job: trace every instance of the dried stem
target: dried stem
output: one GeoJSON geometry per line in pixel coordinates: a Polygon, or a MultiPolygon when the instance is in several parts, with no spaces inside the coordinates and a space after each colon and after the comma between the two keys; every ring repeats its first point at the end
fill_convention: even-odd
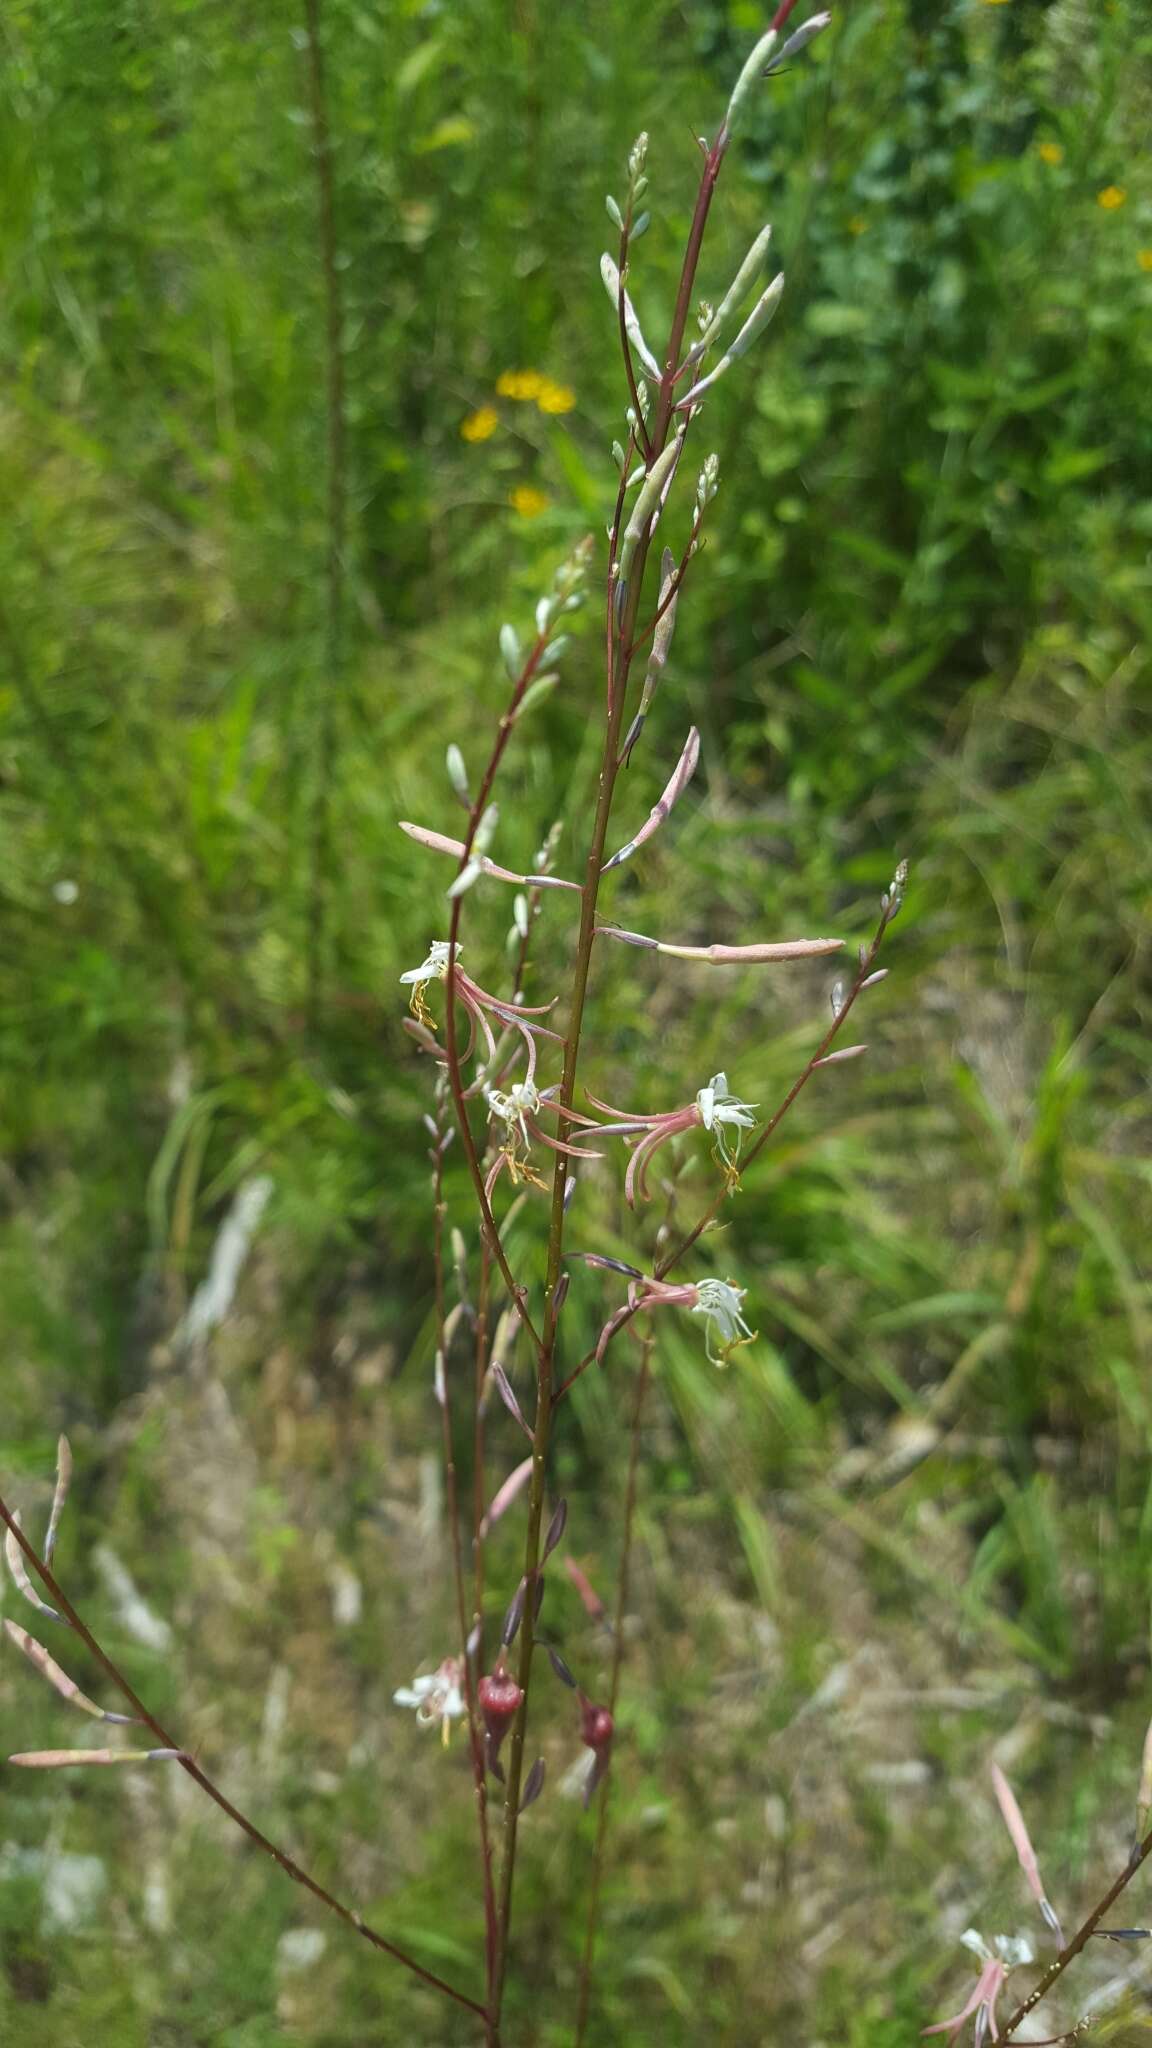
{"type": "MultiPolygon", "coordinates": [[[[621,1557],[617,1585],[612,1656],[607,1706],[614,1720],[617,1710],[623,1655],[625,1618],[628,1601],[639,1462],[642,1412],[650,1376],[651,1338],[644,1339],[632,1407],[621,1557]]],[[[589,2014],[613,1772],[609,1770],[600,1788],[576,2023],[573,2048],[582,2048],[589,2014]]]]}
{"type": "Polygon", "coordinates": [[[455,1988],[368,1925],[358,1913],[341,1902],[242,1813],[147,1708],[123,1673],[107,1654],[62,1589],[54,1573],[34,1549],[7,1504],[0,1497],[0,1518],[62,1617],[130,1707],[137,1719],[154,1734],[160,1748],[174,1752],[173,1759],[211,1800],[257,1847],[269,1855],[292,1880],[300,1885],[375,1948],[387,1954],[429,1986],[482,2019],[486,2018],[485,2007],[455,1988]]]}

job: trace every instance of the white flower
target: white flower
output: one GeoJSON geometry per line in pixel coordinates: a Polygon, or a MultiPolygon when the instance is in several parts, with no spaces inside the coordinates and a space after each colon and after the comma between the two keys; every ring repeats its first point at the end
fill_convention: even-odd
{"type": "Polygon", "coordinates": [[[983,1962],[987,1963],[997,1958],[1009,1969],[1032,1963],[1035,1958],[1031,1943],[1023,1936],[994,1935],[991,1946],[975,1928],[968,1928],[960,1937],[961,1943],[983,1962]]]}
{"type": "MultiPolygon", "coordinates": [[[[422,985],[432,980],[442,980],[446,977],[449,961],[450,941],[433,941],[430,946],[428,956],[420,967],[403,973],[399,979],[403,985],[422,985]]],[[[462,950],[458,945],[456,950],[458,959],[462,950]]]]}
{"type": "Polygon", "coordinates": [[[503,1122],[511,1135],[515,1125],[519,1130],[526,1149],[529,1144],[529,1134],[525,1118],[536,1113],[540,1106],[540,1096],[533,1082],[527,1080],[514,1083],[506,1093],[497,1089],[486,1089],[485,1094],[489,1109],[489,1120],[497,1119],[503,1122]]]}
{"type": "MultiPolygon", "coordinates": [[[[720,1072],[713,1076],[707,1086],[698,1092],[696,1101],[703,1128],[717,1133],[717,1147],[726,1163],[733,1163],[723,1126],[731,1126],[738,1132],[754,1128],[756,1121],[755,1112],[757,1105],[741,1102],[729,1093],[726,1073],[720,1072]]],[[[738,1152],[739,1142],[737,1137],[735,1151],[738,1152]]]]}
{"type": "Polygon", "coordinates": [[[410,1686],[398,1689],[393,1696],[394,1704],[415,1710],[417,1721],[422,1726],[430,1726],[440,1721],[444,1742],[448,1739],[451,1721],[464,1716],[467,1710],[460,1683],[461,1675],[460,1659],[449,1657],[444,1660],[435,1672],[417,1676],[410,1686]]]}
{"type": "Polygon", "coordinates": [[[750,1340],[753,1334],[740,1312],[746,1291],[717,1278],[709,1277],[696,1284],[696,1301],[690,1312],[704,1316],[706,1323],[706,1344],[709,1361],[715,1364],[725,1364],[728,1350],[742,1340],[750,1340]],[[713,1348],[714,1335],[719,1337],[721,1347],[719,1356],[713,1348]]]}

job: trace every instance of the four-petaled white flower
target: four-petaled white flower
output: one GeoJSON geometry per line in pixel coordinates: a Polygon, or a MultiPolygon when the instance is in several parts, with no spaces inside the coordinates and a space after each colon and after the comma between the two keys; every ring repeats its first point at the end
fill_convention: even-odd
{"type": "MultiPolygon", "coordinates": [[[[447,973],[450,951],[450,941],[439,940],[431,942],[427,959],[417,968],[405,972],[399,977],[401,984],[420,987],[433,980],[443,980],[447,973]]],[[[463,949],[457,946],[457,959],[463,949]]]]}
{"type": "Polygon", "coordinates": [[[526,1118],[535,1115],[540,1107],[540,1095],[532,1081],[514,1082],[506,1093],[492,1087],[485,1090],[490,1119],[503,1122],[510,1136],[518,1128],[526,1151],[530,1141],[526,1118]]]}
{"type": "Polygon", "coordinates": [[[973,2048],[981,2048],[988,2037],[995,2041],[999,2038],[997,2003],[1011,1969],[1034,1960],[1032,1947],[1025,1937],[994,1936],[991,1947],[976,1929],[968,1928],[961,1936],[961,1941],[977,1958],[981,1965],[980,1973],[965,2002],[955,2014],[922,2030],[922,2035],[947,2034],[950,2045],[956,2042],[969,2020],[973,2020],[973,2048]]]}
{"type": "Polygon", "coordinates": [[[731,1148],[725,1134],[724,1126],[731,1126],[737,1132],[754,1128],[757,1120],[755,1113],[757,1105],[740,1101],[729,1093],[726,1073],[720,1072],[697,1094],[696,1103],[704,1130],[716,1132],[717,1148],[726,1165],[733,1165],[739,1150],[739,1136],[731,1148]]]}
{"type": "Polygon", "coordinates": [[[467,1710],[461,1686],[461,1660],[448,1656],[434,1672],[417,1676],[410,1686],[398,1689],[393,1696],[394,1704],[415,1710],[417,1721],[422,1726],[430,1726],[440,1723],[444,1742],[448,1740],[452,1720],[463,1717],[467,1710]]]}
{"type": "Polygon", "coordinates": [[[726,1364],[728,1352],[742,1341],[750,1341],[753,1333],[740,1313],[745,1295],[744,1290],[716,1277],[706,1277],[695,1285],[696,1300],[690,1312],[705,1317],[707,1355],[711,1364],[726,1364]],[[718,1335],[720,1342],[719,1354],[713,1348],[713,1340],[718,1335]]]}

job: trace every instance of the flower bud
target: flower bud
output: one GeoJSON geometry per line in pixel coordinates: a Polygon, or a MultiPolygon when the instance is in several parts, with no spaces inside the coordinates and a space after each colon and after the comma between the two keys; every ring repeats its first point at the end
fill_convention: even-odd
{"type": "Polygon", "coordinates": [[[485,1728],[488,1765],[494,1776],[503,1781],[503,1771],[498,1760],[500,1747],[523,1702],[523,1689],[507,1674],[499,1670],[480,1679],[477,1689],[477,1698],[485,1728]]]}

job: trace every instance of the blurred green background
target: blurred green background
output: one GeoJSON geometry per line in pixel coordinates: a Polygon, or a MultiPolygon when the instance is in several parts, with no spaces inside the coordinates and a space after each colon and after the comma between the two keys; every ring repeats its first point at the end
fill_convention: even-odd
{"type": "MultiPolygon", "coordinates": [[[[453,1643],[431,1374],[426,1071],[402,1031],[399,977],[444,930],[444,866],[399,837],[399,816],[455,831],[445,744],[476,762],[503,701],[498,624],[528,624],[560,558],[610,514],[622,384],[597,263],[634,134],[649,130],[652,217],[631,281],[648,332],[667,327],[699,157],[763,16],[744,0],[314,0],[11,0],[0,23],[3,301],[0,311],[0,1116],[0,1459],[6,1490],[39,1525],[61,1426],[78,1456],[61,1569],[145,1693],[263,1825],[436,1969],[479,1981],[468,1769],[390,1700],[453,1643]],[[193,1346],[181,1324],[236,1200],[267,1196],[227,1319],[193,1346]]],[[[693,792],[610,898],[621,922],[683,940],[867,931],[898,855],[914,878],[866,1016],[867,1060],[820,1076],[729,1213],[715,1266],[744,1285],[758,1341],[717,1374],[689,1324],[663,1330],[645,1437],[595,2042],[893,2044],[961,2001],[964,1926],[1042,1936],[987,1794],[993,1752],[1017,1783],[1065,1924],[1125,1857],[1150,1690],[1149,1005],[1152,544],[1152,27],[1143,0],[845,0],[828,35],[768,89],[726,168],[700,282],[718,298],[765,217],[790,284],[771,336],[711,400],[699,445],[719,449],[723,481],[662,692],[620,797],[620,839],[648,812],[694,719],[705,747],[693,792]]],[[[23,2048],[334,2048],[471,2039],[467,2025],[310,1908],[176,1777],[0,1779],[0,2017],[23,2048]]],[[[604,1096],[646,1109],[686,1100],[720,1067],[740,1096],[771,1105],[823,1027],[828,976],[712,974],[621,950],[598,965],[584,1078],[604,1096]]],[[[551,1787],[526,1826],[510,2041],[570,2041],[592,1825],[556,1788],[579,1748],[568,1696],[541,1684],[534,1713],[551,1787]]],[[[592,780],[600,680],[596,608],[510,755],[498,856],[521,865],[560,818],[559,868],[576,858],[592,780]]],[[[632,1362],[626,1347],[570,1401],[555,1453],[573,1553],[607,1597],[617,1565],[632,1362]]],[[[1065,2025],[1098,1999],[1099,2035],[1140,2033],[1148,1968],[1102,1943],[1051,2018],[1065,2025]]],[[[0,1665],[4,1749],[83,1739],[13,1652],[0,1665]]],[[[558,1582],[548,1619],[590,1692],[603,1687],[608,1646],[558,1582]]],[[[511,900],[493,887],[471,897],[468,965],[499,975],[511,900]]],[[[609,1173],[588,1175],[580,1229],[604,1249],[637,1243],[609,1173]]],[[[559,988],[572,932],[552,903],[538,929],[528,1000],[559,988]]],[[[572,1356],[617,1296],[586,1274],[565,1311],[572,1356]]],[[[516,1516],[494,1540],[493,1611],[516,1583],[516,1516]]],[[[524,1270],[540,1271],[540,1208],[526,1203],[512,1234],[524,1270]]],[[[690,1218],[712,1173],[689,1151],[674,1196],[690,1218]]],[[[521,1455],[504,1417],[492,1421],[494,1479],[521,1455]]],[[[463,1178],[450,1179],[452,1214],[476,1248],[463,1178]]]]}

